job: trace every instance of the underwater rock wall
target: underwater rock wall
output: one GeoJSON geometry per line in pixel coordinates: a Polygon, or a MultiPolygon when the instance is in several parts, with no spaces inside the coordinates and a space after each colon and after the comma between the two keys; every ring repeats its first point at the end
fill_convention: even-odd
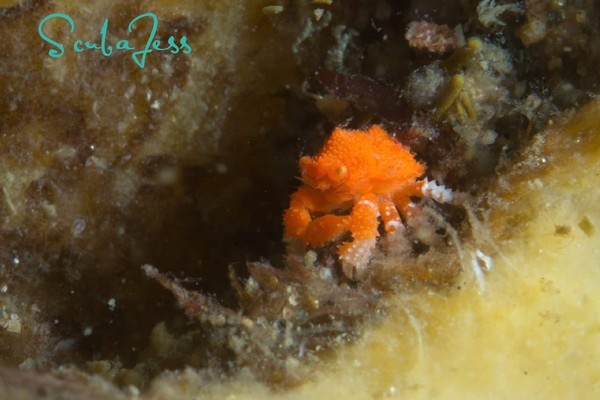
{"type": "MultiPolygon", "coordinates": [[[[511,252],[515,233],[532,228],[527,240],[547,236],[558,249],[593,245],[597,215],[586,209],[594,180],[577,181],[596,167],[593,155],[599,78],[597,69],[599,34],[598,6],[594,2],[422,1],[228,1],[148,0],[135,2],[34,0],[0,2],[0,122],[0,363],[0,384],[16,396],[45,390],[50,396],[126,398],[148,388],[147,398],[191,397],[204,388],[218,397],[236,390],[255,397],[276,386],[292,397],[327,392],[337,377],[360,383],[361,366],[385,365],[368,388],[372,396],[427,396],[426,374],[452,378],[429,362],[456,369],[462,353],[443,359],[445,345],[467,353],[470,331],[495,328],[487,319],[508,311],[485,305],[481,292],[491,278],[489,295],[505,300],[512,290],[527,294],[538,265],[527,248],[521,264],[531,266],[511,283],[510,265],[501,257],[511,252]],[[456,190],[456,203],[416,202],[424,212],[406,221],[405,241],[397,244],[379,240],[368,279],[355,281],[340,274],[335,242],[315,248],[283,244],[282,214],[299,183],[298,156],[317,154],[335,125],[362,129],[380,123],[426,167],[426,176],[456,190]],[[101,47],[103,25],[108,43],[144,48],[151,26],[150,19],[130,22],[146,12],[157,15],[156,37],[163,43],[186,36],[191,52],[152,51],[142,63],[128,50],[106,55],[100,49],[77,52],[73,45],[101,47]],[[49,57],[58,47],[43,39],[39,30],[65,46],[65,56],[49,57]],[[556,206],[551,200],[564,189],[571,201],[556,206]],[[435,324],[467,333],[444,335],[431,326],[435,324]],[[56,13],[73,19],[55,18],[38,27],[43,18],[56,13]],[[392,354],[402,354],[406,367],[392,363],[392,354]],[[582,162],[570,164],[564,150],[582,162]],[[255,351],[262,352],[261,362],[253,363],[255,351]],[[483,318],[481,326],[464,322],[483,318]],[[426,358],[428,345],[436,360],[426,358]]],[[[566,343],[572,357],[585,357],[564,325],[547,336],[566,343]]],[[[566,321],[577,299],[562,310],[540,310],[544,326],[566,321]]],[[[532,312],[525,295],[516,297],[514,322],[532,312]]],[[[487,335],[471,352],[488,351],[495,335],[487,335]]],[[[568,287],[577,284],[550,267],[552,279],[564,279],[568,287]]],[[[589,314],[572,317],[588,332],[589,314]]],[[[555,296],[554,286],[541,282],[541,292],[555,296]]],[[[529,326],[516,324],[523,334],[529,326]]]]}

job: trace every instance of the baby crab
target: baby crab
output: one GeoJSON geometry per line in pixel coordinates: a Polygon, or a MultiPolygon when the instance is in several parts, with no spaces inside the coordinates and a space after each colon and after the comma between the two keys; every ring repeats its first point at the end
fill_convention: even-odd
{"type": "Polygon", "coordinates": [[[298,239],[306,245],[318,247],[339,239],[349,231],[353,239],[339,245],[339,256],[344,273],[350,278],[354,279],[363,275],[376,245],[380,216],[387,236],[398,234],[403,228],[400,213],[406,218],[410,216],[411,198],[427,196],[439,202],[449,202],[452,197],[452,191],[431,181],[417,179],[425,172],[425,166],[417,161],[409,150],[395,140],[380,126],[374,125],[364,131],[336,128],[319,154],[314,157],[301,157],[299,161],[303,185],[291,196],[290,206],[284,213],[285,238],[289,240],[298,239]]]}

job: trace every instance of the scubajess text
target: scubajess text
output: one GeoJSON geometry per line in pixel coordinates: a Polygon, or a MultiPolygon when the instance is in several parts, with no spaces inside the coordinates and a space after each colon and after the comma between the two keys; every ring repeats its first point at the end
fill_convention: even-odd
{"type": "MultiPolygon", "coordinates": [[[[103,56],[108,57],[118,52],[131,52],[131,56],[133,60],[140,68],[144,68],[146,64],[147,56],[154,51],[161,52],[167,51],[173,54],[181,53],[186,55],[191,53],[192,48],[187,41],[187,37],[183,36],[177,41],[176,37],[170,36],[165,43],[156,38],[159,24],[158,17],[153,13],[149,12],[140,15],[131,20],[126,31],[132,33],[139,21],[146,20],[151,21],[143,48],[133,46],[128,39],[120,39],[113,44],[107,41],[109,25],[109,20],[105,19],[100,30],[100,42],[78,39],[72,42],[72,50],[76,53],[83,53],[87,51],[101,51],[103,56]]],[[[56,59],[63,57],[68,51],[64,44],[48,36],[44,31],[44,26],[48,21],[55,20],[64,20],[68,25],[70,34],[75,31],[76,25],[74,21],[69,15],[61,13],[54,13],[43,18],[38,25],[38,31],[40,38],[52,46],[48,53],[49,56],[56,59]]]]}

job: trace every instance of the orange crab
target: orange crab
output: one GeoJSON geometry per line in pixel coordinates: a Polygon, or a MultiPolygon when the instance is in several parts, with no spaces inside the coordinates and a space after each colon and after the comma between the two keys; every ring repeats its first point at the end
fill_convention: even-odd
{"type": "Polygon", "coordinates": [[[353,279],[363,273],[369,262],[379,234],[378,229],[380,216],[387,235],[396,235],[403,227],[400,212],[406,219],[412,206],[411,197],[429,196],[440,202],[448,202],[452,196],[451,191],[428,180],[417,180],[425,171],[425,165],[417,161],[409,150],[395,140],[381,126],[375,125],[364,131],[336,128],[319,154],[314,157],[301,157],[299,162],[303,184],[291,197],[290,206],[284,214],[285,239],[298,239],[306,245],[318,247],[339,239],[349,231],[353,239],[339,245],[339,255],[345,275],[353,279]]]}

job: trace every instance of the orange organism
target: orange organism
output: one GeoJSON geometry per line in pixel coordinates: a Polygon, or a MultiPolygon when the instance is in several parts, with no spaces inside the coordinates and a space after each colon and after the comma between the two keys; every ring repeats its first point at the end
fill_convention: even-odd
{"type": "Polygon", "coordinates": [[[381,217],[387,235],[392,235],[400,231],[403,225],[399,212],[405,217],[410,213],[411,197],[430,196],[439,201],[448,201],[451,197],[451,191],[426,180],[417,180],[425,172],[425,166],[417,161],[409,150],[396,141],[377,124],[364,131],[336,128],[319,154],[314,157],[301,157],[299,161],[303,185],[291,196],[290,206],[284,214],[285,237],[289,240],[298,239],[307,245],[318,247],[341,238],[347,232],[351,232],[352,240],[339,245],[339,256],[345,273],[352,278],[359,276],[365,269],[369,262],[378,237],[379,218],[381,217]]]}

